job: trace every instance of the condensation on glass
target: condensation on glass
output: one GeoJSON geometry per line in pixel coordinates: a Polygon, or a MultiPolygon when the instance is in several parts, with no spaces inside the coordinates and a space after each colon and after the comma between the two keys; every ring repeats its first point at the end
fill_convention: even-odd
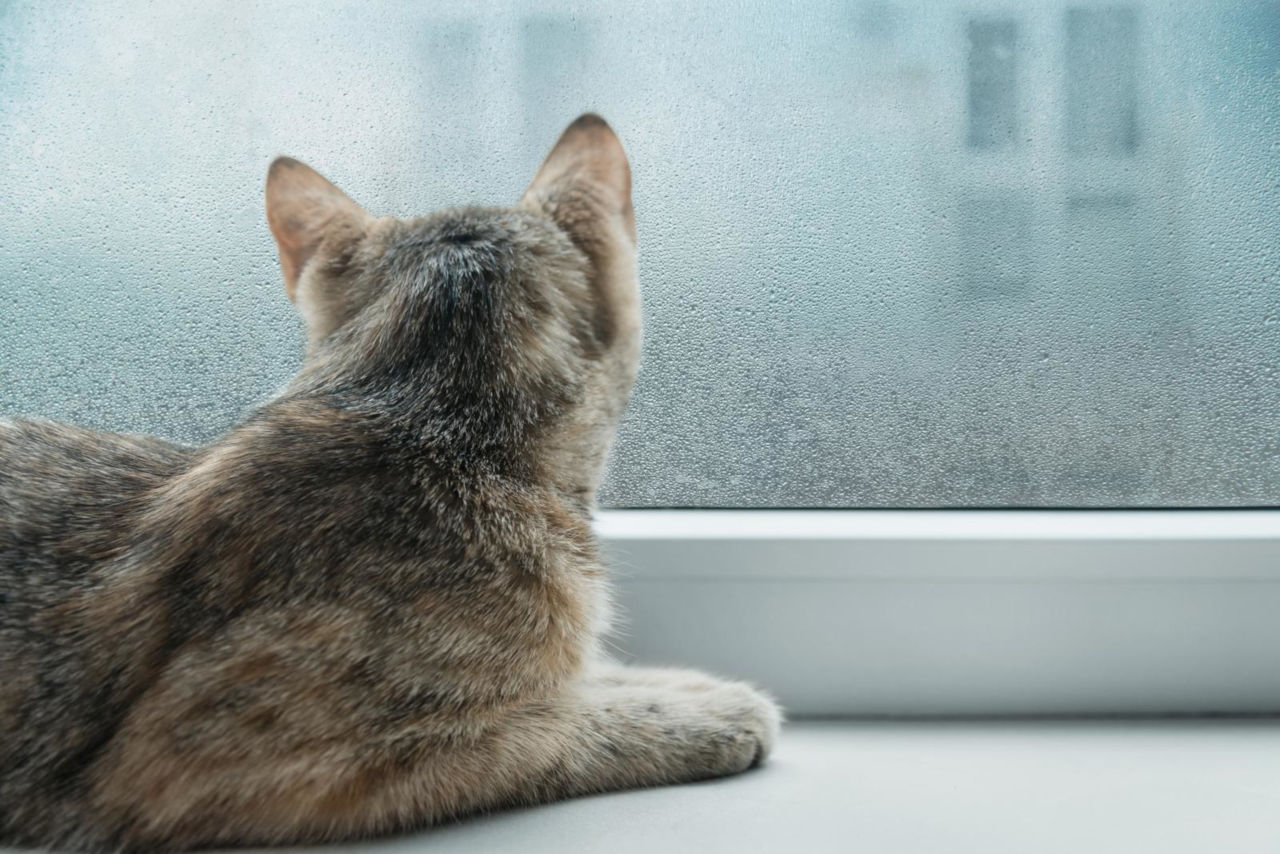
{"type": "Polygon", "coordinates": [[[967,110],[968,146],[975,148],[994,148],[1016,144],[1018,135],[1017,112],[1017,58],[1017,20],[1009,17],[989,18],[982,17],[968,20],[967,29],[969,43],[967,60],[968,96],[967,110]]]}
{"type": "Polygon", "coordinates": [[[633,159],[647,328],[643,370],[601,498],[610,506],[1202,506],[1280,504],[1280,3],[1220,3],[748,2],[721,4],[599,2],[353,3],[57,4],[18,0],[0,7],[0,352],[0,410],[195,441],[210,439],[287,380],[300,361],[300,326],[283,293],[262,211],[261,188],[270,158],[285,152],[315,165],[375,212],[408,216],[462,203],[512,203],[563,125],[583,109],[599,110],[620,130],[633,159]]]}
{"type": "Polygon", "coordinates": [[[1137,60],[1138,35],[1136,10],[1130,5],[1098,8],[1069,8],[1066,15],[1067,127],[1067,149],[1074,154],[1097,154],[1126,155],[1134,153],[1138,147],[1137,60]]]}

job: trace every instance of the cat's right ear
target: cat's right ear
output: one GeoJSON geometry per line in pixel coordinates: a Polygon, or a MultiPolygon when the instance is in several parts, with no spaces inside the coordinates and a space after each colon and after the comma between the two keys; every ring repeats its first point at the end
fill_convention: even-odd
{"type": "Polygon", "coordinates": [[[596,114],[584,114],[568,126],[544,162],[521,200],[520,207],[548,216],[560,226],[592,262],[596,289],[602,298],[601,333],[605,342],[636,339],[640,321],[635,275],[636,234],[629,162],[620,141],[608,124],[596,114]]]}
{"type": "Polygon", "coordinates": [[[286,291],[293,302],[298,303],[298,287],[304,268],[326,239],[339,239],[358,236],[373,217],[316,171],[293,158],[279,157],[271,164],[266,185],[266,204],[268,223],[277,243],[286,291]]]}

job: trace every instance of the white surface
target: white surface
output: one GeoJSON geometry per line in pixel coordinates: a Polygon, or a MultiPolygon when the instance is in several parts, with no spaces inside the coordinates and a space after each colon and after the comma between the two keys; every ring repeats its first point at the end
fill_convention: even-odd
{"type": "Polygon", "coordinates": [[[851,723],[794,725],[785,731],[774,760],[764,768],[736,778],[688,786],[602,796],[492,816],[401,838],[338,849],[385,854],[469,852],[592,852],[661,854],[739,852],[902,854],[953,852],[1064,854],[1274,854],[1280,850],[1280,722],[1134,722],[851,723]]]}
{"type": "Polygon", "coordinates": [[[623,622],[616,646],[637,662],[700,667],[757,681],[777,693],[794,713],[829,716],[851,715],[1269,713],[1280,711],[1280,511],[1037,512],[981,511],[606,511],[597,523],[615,575],[623,622]]]}
{"type": "Polygon", "coordinates": [[[605,510],[598,513],[596,530],[603,538],[620,540],[671,539],[773,539],[781,537],[806,539],[1019,540],[1055,539],[1137,541],[1157,539],[1280,540],[1280,511],[1260,510],[840,510],[697,510],[605,510]]]}

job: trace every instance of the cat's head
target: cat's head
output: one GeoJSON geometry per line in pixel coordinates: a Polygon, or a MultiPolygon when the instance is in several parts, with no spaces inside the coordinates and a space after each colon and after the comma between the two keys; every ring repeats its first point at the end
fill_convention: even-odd
{"type": "Polygon", "coordinates": [[[635,267],[635,231],[628,160],[616,135],[599,116],[584,115],[568,126],[515,208],[459,208],[412,220],[373,217],[320,174],[298,161],[282,157],[272,164],[266,190],[268,220],[277,242],[286,290],[307,324],[309,343],[303,374],[310,386],[346,396],[351,406],[393,417],[421,416],[454,433],[460,454],[528,454],[565,489],[591,503],[607,447],[634,380],[641,326],[635,267]]]}

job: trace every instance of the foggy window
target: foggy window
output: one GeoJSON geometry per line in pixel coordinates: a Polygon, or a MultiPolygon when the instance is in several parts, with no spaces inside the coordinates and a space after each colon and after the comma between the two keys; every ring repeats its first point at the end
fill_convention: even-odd
{"type": "Polygon", "coordinates": [[[1066,12],[1067,134],[1068,149],[1073,153],[1125,155],[1134,152],[1138,144],[1137,70],[1135,47],[1137,26],[1135,12],[1130,6],[1100,8],[1072,8],[1066,12]]]}
{"type": "Polygon", "coordinates": [[[465,20],[450,20],[446,19],[423,29],[419,58],[422,70],[418,96],[423,104],[430,105],[431,126],[428,130],[433,148],[439,155],[437,167],[455,171],[461,168],[475,168],[479,160],[480,144],[475,123],[457,123],[452,117],[458,105],[476,103],[479,80],[479,35],[475,24],[465,20]]]}
{"type": "Polygon", "coordinates": [[[1276,155],[1280,19],[1274,4],[1242,0],[1135,3],[843,0],[722,4],[492,0],[474,4],[330,1],[222,4],[9,1],[0,14],[0,417],[24,414],[199,443],[213,439],[289,380],[302,358],[301,322],[285,294],[261,199],[267,164],[283,153],[313,165],[376,215],[415,216],[462,204],[512,205],[565,125],[584,110],[600,111],[617,130],[631,158],[645,324],[641,371],[599,495],[604,507],[1075,507],[1280,505],[1280,159],[1276,155]]]}
{"type": "Polygon", "coordinates": [[[1017,112],[1017,22],[1007,18],[982,18],[969,21],[967,27],[968,44],[967,65],[968,95],[968,123],[967,144],[974,148],[994,148],[1014,144],[1018,133],[1017,112]]]}
{"type": "Polygon", "coordinates": [[[999,297],[1019,293],[1028,285],[1031,262],[1031,204],[1024,193],[1006,193],[999,195],[978,195],[961,197],[959,209],[960,260],[965,288],[969,295],[999,297]]]}
{"type": "MultiPolygon", "coordinates": [[[[1064,252],[1065,278],[1076,283],[1078,305],[1088,307],[1094,318],[1081,329],[1083,335],[1109,337],[1128,332],[1137,335],[1151,330],[1151,312],[1171,313],[1173,306],[1161,305],[1145,292],[1139,256],[1133,245],[1143,237],[1138,221],[1140,213],[1134,198],[1124,194],[1089,195],[1068,198],[1066,228],[1069,240],[1064,252]]],[[[1173,328],[1176,318],[1165,317],[1163,333],[1172,335],[1179,331],[1173,328]]]]}
{"type": "Polygon", "coordinates": [[[582,17],[548,14],[522,17],[520,27],[520,70],[518,86],[521,97],[527,142],[531,154],[541,156],[548,140],[554,140],[562,129],[565,115],[586,109],[578,100],[584,88],[589,91],[587,60],[590,54],[591,38],[589,27],[582,17]]]}

